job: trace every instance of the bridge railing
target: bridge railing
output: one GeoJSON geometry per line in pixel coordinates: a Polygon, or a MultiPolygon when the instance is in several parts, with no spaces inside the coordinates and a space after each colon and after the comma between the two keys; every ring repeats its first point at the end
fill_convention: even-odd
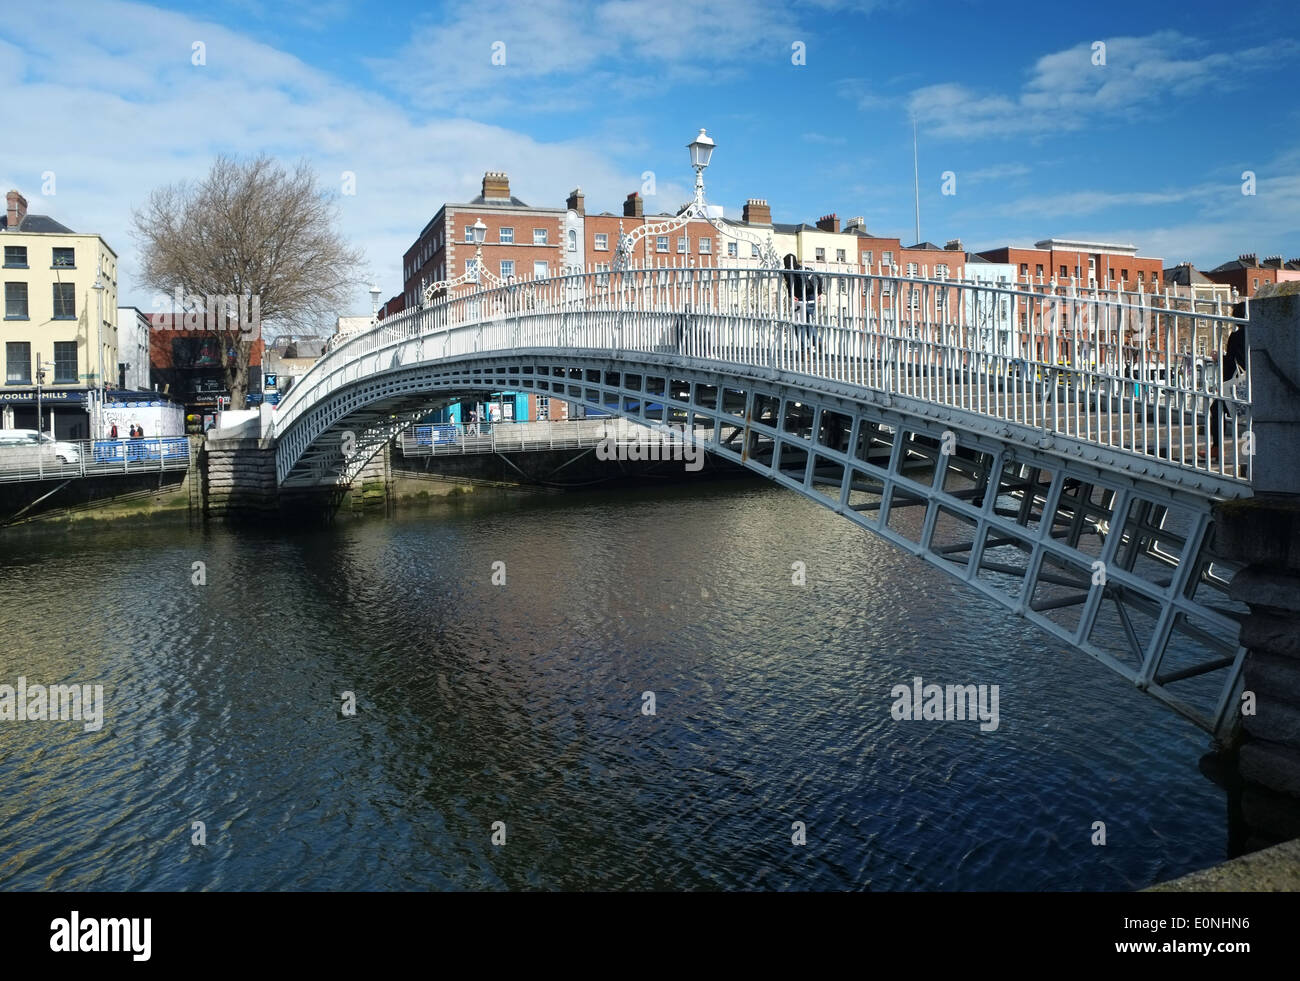
{"type": "Polygon", "coordinates": [[[895,268],[867,274],[749,267],[651,268],[576,273],[463,293],[385,320],[327,353],[277,408],[276,429],[283,433],[303,411],[338,388],[391,367],[393,354],[419,361],[521,349],[574,350],[712,360],[734,365],[796,373],[943,405],[1232,479],[1249,481],[1252,449],[1249,371],[1225,381],[1220,369],[1229,334],[1247,321],[1214,304],[1158,293],[1047,282],[994,283],[899,275],[895,268]]]}
{"type": "Polygon", "coordinates": [[[25,447],[0,447],[0,483],[93,477],[188,469],[191,461],[190,440],[185,436],[115,440],[63,440],[30,450],[25,447]]]}

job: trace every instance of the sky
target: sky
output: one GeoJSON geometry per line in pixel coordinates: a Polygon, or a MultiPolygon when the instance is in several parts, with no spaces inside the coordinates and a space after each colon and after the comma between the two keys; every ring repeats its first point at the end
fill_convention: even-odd
{"type": "MultiPolygon", "coordinates": [[[[623,198],[654,180],[646,211],[673,211],[689,199],[693,178],[685,146],[703,126],[718,145],[705,177],[707,200],[735,216],[749,196],[769,200],[775,221],[816,221],[821,215],[863,216],[870,232],[914,242],[913,124],[917,135],[921,238],[942,244],[957,237],[972,251],[1057,237],[1132,243],[1145,255],[1211,268],[1244,252],[1300,257],[1300,33],[1293,0],[1252,2],[1247,14],[1210,3],[991,4],[975,0],[643,0],[420,3],[349,0],[214,0],[152,4],[67,0],[57,6],[11,5],[0,23],[0,117],[5,124],[0,183],[24,192],[32,212],[48,214],[77,231],[101,233],[119,256],[119,300],[149,310],[153,294],[140,284],[130,217],[156,186],[202,177],[217,153],[307,161],[337,200],[343,234],[366,255],[360,276],[389,296],[401,291],[402,254],[442,203],[475,197],[485,170],[506,170],[514,194],[533,205],[561,207],[570,189],[582,186],[588,212],[620,212],[623,198]]],[[[366,285],[358,285],[349,315],[371,312],[366,285]]]]}

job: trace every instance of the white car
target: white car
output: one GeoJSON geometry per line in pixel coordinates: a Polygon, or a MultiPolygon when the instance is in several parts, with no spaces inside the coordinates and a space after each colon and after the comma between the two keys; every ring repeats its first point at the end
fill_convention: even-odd
{"type": "Polygon", "coordinates": [[[48,464],[77,464],[80,460],[79,449],[76,444],[57,440],[50,436],[33,430],[0,430],[0,466],[34,464],[38,461],[48,464]]]}

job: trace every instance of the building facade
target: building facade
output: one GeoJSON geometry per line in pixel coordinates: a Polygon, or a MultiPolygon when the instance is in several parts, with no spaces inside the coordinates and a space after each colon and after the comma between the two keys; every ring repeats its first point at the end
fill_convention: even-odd
{"type": "Polygon", "coordinates": [[[118,385],[117,256],[100,235],[77,233],[47,216],[28,213],[26,198],[13,189],[7,193],[5,214],[0,221],[0,242],[3,246],[4,319],[0,323],[0,347],[6,368],[0,392],[0,428],[38,428],[62,438],[88,438],[98,393],[118,385]]]}
{"type": "Polygon", "coordinates": [[[117,307],[118,371],[117,385],[121,388],[134,391],[148,390],[152,384],[149,345],[150,322],[147,315],[134,306],[117,307]]]}

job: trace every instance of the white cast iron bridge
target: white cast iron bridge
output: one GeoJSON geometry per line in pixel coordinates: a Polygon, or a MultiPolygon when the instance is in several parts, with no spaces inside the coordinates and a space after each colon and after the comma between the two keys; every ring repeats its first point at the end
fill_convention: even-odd
{"type": "Polygon", "coordinates": [[[1225,595],[1236,568],[1213,553],[1211,505],[1251,494],[1250,382],[1221,387],[1217,356],[1237,321],[1222,310],[1165,295],[1036,283],[994,285],[914,277],[754,268],[643,268],[587,272],[460,293],[393,317],[328,352],[292,390],[273,415],[278,480],[283,489],[346,485],[387,441],[450,400],[505,391],[531,392],[591,406],[662,431],[684,432],[707,448],[823,505],[922,558],[1104,664],[1218,737],[1236,720],[1242,658],[1238,627],[1245,608],[1225,595]],[[1222,451],[1207,453],[1211,431],[1222,451]]]}

